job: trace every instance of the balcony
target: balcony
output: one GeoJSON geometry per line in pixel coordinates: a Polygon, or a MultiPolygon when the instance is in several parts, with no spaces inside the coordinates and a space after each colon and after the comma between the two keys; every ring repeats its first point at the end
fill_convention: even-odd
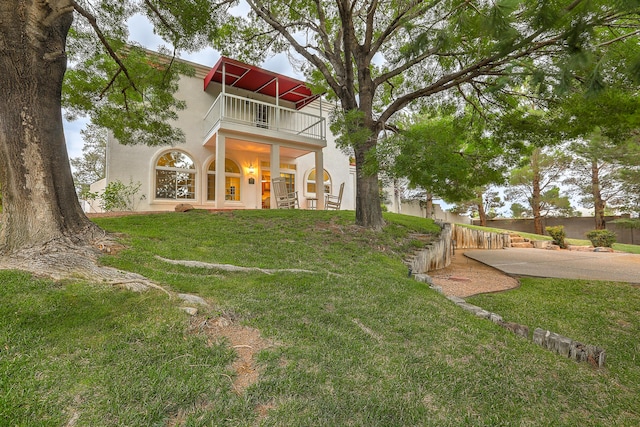
{"type": "Polygon", "coordinates": [[[326,121],[323,117],[291,109],[230,94],[220,94],[203,119],[204,129],[204,143],[207,144],[218,130],[223,129],[249,134],[253,134],[315,145],[324,146],[326,142],[326,121]]]}

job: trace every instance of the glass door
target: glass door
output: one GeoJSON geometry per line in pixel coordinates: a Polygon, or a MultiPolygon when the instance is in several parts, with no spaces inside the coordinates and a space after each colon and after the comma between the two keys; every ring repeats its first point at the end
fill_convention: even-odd
{"type": "Polygon", "coordinates": [[[261,205],[262,209],[270,209],[270,171],[264,169],[261,174],[261,199],[262,201],[261,205]]]}

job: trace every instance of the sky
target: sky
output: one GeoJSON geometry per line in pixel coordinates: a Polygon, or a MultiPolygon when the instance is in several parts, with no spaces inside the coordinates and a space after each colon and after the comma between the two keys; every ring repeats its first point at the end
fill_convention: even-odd
{"type": "MultiPolygon", "coordinates": [[[[154,34],[152,25],[143,15],[136,15],[129,20],[129,39],[138,43],[151,50],[157,50],[160,45],[167,46],[167,43],[163,41],[160,37],[154,34]]],[[[84,118],[80,118],[71,122],[64,120],[63,124],[64,128],[68,154],[70,158],[81,156],[84,142],[80,131],[86,127],[88,120],[84,118]]],[[[303,78],[291,65],[285,54],[279,54],[267,59],[261,66],[271,71],[301,79],[303,78]]],[[[220,53],[211,48],[208,48],[197,52],[187,53],[181,53],[180,58],[200,64],[213,67],[220,57],[220,53]]],[[[239,5],[234,8],[234,13],[239,14],[246,14],[247,5],[241,1],[239,5]]]]}

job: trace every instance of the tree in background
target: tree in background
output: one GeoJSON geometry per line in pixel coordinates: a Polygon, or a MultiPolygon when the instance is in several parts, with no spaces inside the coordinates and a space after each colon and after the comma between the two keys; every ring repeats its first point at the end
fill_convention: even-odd
{"type": "Polygon", "coordinates": [[[425,218],[434,218],[435,211],[434,208],[434,199],[438,197],[431,192],[419,187],[413,185],[405,178],[394,177],[393,179],[396,190],[401,201],[404,200],[418,200],[421,207],[425,209],[425,218]]]}
{"type": "Polygon", "coordinates": [[[558,150],[551,153],[545,153],[542,149],[536,148],[531,155],[527,164],[512,171],[509,180],[509,187],[505,193],[508,201],[525,202],[530,207],[534,222],[535,234],[544,234],[542,219],[547,216],[567,215],[573,212],[568,196],[560,195],[560,190],[557,184],[562,174],[569,165],[571,160],[570,156],[558,150]]]}
{"type": "Polygon", "coordinates": [[[498,191],[484,187],[478,187],[476,195],[474,199],[464,201],[456,204],[450,211],[457,214],[462,215],[471,214],[472,217],[478,217],[481,226],[487,226],[487,219],[492,219],[498,216],[498,210],[504,207],[504,202],[500,196],[498,191]]]}
{"type": "Polygon", "coordinates": [[[628,212],[632,213],[636,217],[640,217],[640,155],[636,155],[632,167],[623,168],[620,173],[627,191],[627,197],[625,201],[623,209],[628,212]]]}
{"type": "Polygon", "coordinates": [[[379,162],[388,173],[407,179],[410,187],[423,189],[426,195],[436,195],[449,203],[475,204],[486,224],[485,201],[484,194],[488,185],[502,183],[507,169],[509,156],[515,154],[499,144],[485,132],[484,119],[471,113],[458,115],[453,110],[439,109],[428,114],[416,116],[400,127],[396,136],[380,143],[377,152],[379,162]]]}
{"type": "Polygon", "coordinates": [[[89,124],[86,128],[81,131],[84,143],[82,150],[82,156],[69,159],[73,170],[73,178],[81,198],[85,198],[88,194],[90,185],[104,178],[105,177],[106,159],[107,131],[93,124],[89,124]]]}
{"type": "Polygon", "coordinates": [[[300,65],[319,92],[326,91],[340,103],[333,129],[341,134],[338,143],[354,151],[357,174],[356,220],[358,224],[376,229],[383,225],[379,200],[378,171],[365,165],[372,159],[380,137],[397,118],[397,113],[422,102],[435,103],[436,96],[453,89],[469,100],[475,95],[489,100],[498,92],[506,93],[528,76],[534,76],[539,87],[550,82],[544,79],[547,73],[555,74],[554,84],[560,83],[582,64],[589,61],[588,50],[592,48],[593,28],[607,26],[623,20],[622,33],[611,37],[611,43],[635,34],[637,5],[624,2],[595,1],[540,2],[536,0],[521,1],[477,2],[458,0],[443,2],[354,1],[350,0],[278,2],[267,0],[246,0],[252,10],[242,27],[221,44],[225,51],[256,62],[273,52],[288,52],[304,60],[300,65]]]}
{"type": "Polygon", "coordinates": [[[530,208],[528,208],[520,203],[516,202],[513,202],[510,207],[511,213],[511,217],[514,218],[523,218],[529,216],[531,216],[531,212],[530,208]]]}
{"type": "Polygon", "coordinates": [[[586,95],[579,91],[566,99],[555,107],[567,125],[566,132],[567,138],[573,138],[570,149],[575,158],[570,169],[569,178],[565,181],[572,186],[576,194],[581,197],[581,205],[594,208],[595,230],[605,229],[604,215],[607,207],[614,209],[624,209],[628,200],[633,199],[632,184],[624,177],[630,177],[639,166],[640,145],[636,136],[640,125],[640,100],[637,95],[638,86],[628,79],[624,88],[620,83],[615,87],[602,90],[595,94],[586,95]]]}
{"type": "Polygon", "coordinates": [[[608,138],[602,136],[600,132],[594,132],[589,139],[572,143],[570,147],[571,153],[575,156],[568,173],[569,177],[564,182],[572,186],[576,195],[580,196],[580,202],[582,206],[594,209],[595,229],[602,230],[606,228],[605,217],[606,208],[613,209],[624,208],[629,188],[624,181],[622,171],[624,167],[622,160],[628,148],[627,144],[614,145],[608,138]]]}

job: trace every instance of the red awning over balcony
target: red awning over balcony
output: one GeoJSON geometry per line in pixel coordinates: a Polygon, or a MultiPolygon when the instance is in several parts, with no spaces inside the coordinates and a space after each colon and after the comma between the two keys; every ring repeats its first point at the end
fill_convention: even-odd
{"type": "Polygon", "coordinates": [[[207,75],[204,81],[204,90],[213,81],[218,83],[222,83],[224,66],[225,85],[242,89],[280,99],[287,101],[293,102],[298,110],[309,104],[321,95],[314,95],[305,83],[296,79],[225,57],[221,57],[220,59],[207,75]]]}

